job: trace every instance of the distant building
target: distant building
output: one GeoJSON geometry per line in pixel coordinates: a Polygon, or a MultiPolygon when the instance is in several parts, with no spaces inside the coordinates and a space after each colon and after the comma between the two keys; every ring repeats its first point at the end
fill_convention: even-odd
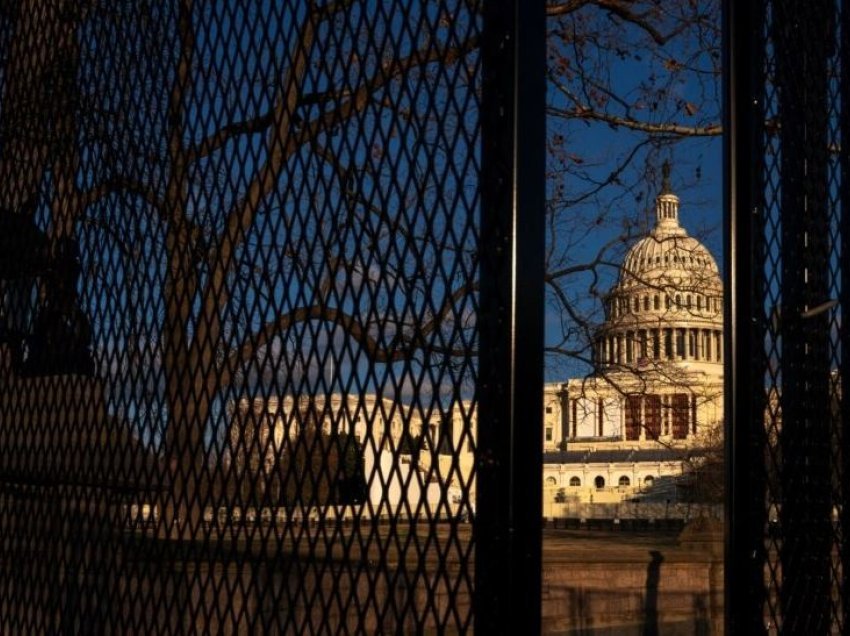
{"type": "Polygon", "coordinates": [[[633,497],[636,492],[651,489],[659,478],[681,475],[686,460],[721,442],[723,403],[723,350],[722,283],[716,261],[704,245],[689,235],[679,222],[679,199],[669,188],[669,166],[665,167],[664,187],[656,200],[655,227],[628,250],[617,282],[605,298],[605,320],[596,333],[593,345],[594,369],[590,376],[544,386],[544,500],[611,502],[633,497]]]}
{"type": "Polygon", "coordinates": [[[332,394],[328,399],[321,396],[312,399],[272,398],[242,399],[231,406],[231,426],[225,458],[227,463],[236,465],[237,470],[249,470],[254,481],[257,475],[272,475],[287,451],[287,440],[295,440],[307,426],[325,435],[340,434],[349,436],[361,449],[366,491],[365,504],[370,514],[378,516],[414,514],[420,504],[428,508],[429,516],[457,513],[474,501],[475,487],[473,472],[475,427],[474,416],[464,412],[472,407],[466,401],[447,411],[436,410],[426,413],[415,406],[369,394],[362,396],[332,394]],[[463,491],[469,492],[464,503],[463,491]]]}

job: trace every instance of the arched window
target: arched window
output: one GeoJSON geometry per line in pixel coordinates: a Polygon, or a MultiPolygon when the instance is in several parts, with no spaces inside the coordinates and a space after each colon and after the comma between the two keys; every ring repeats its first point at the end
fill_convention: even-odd
{"type": "Polygon", "coordinates": [[[630,479],[628,476],[624,475],[619,478],[618,482],[618,486],[621,487],[629,487],[631,484],[630,479]]]}
{"type": "Polygon", "coordinates": [[[640,301],[638,297],[634,297],[633,308],[635,313],[639,312],[640,306],[640,301]]]}
{"type": "Polygon", "coordinates": [[[670,309],[671,307],[671,299],[668,295],[665,299],[665,303],[666,309],[670,309]]]}
{"type": "Polygon", "coordinates": [[[647,296],[645,296],[643,306],[644,304],[644,311],[649,311],[650,305],[649,297],[647,296]]]}
{"type": "Polygon", "coordinates": [[[681,308],[681,295],[679,294],[678,293],[675,297],[675,303],[677,308],[681,308]]]}
{"type": "Polygon", "coordinates": [[[697,310],[702,310],[702,298],[699,294],[698,296],[697,294],[696,301],[697,310]]]}
{"type": "Polygon", "coordinates": [[[652,487],[654,484],[654,476],[650,475],[647,475],[644,479],[644,486],[647,487],[652,487]]]}
{"type": "Polygon", "coordinates": [[[600,476],[597,476],[594,481],[595,488],[597,489],[601,489],[605,487],[605,481],[604,477],[600,476]]]}
{"type": "Polygon", "coordinates": [[[580,487],[581,485],[581,481],[579,477],[574,476],[570,478],[569,483],[570,487],[580,487]]]}
{"type": "Polygon", "coordinates": [[[686,297],[686,305],[687,309],[691,309],[692,305],[692,299],[690,294],[689,293],[686,297]]]}
{"type": "Polygon", "coordinates": [[[557,483],[557,478],[551,476],[546,478],[546,484],[549,486],[555,486],[557,483]]]}
{"type": "Polygon", "coordinates": [[[658,295],[655,295],[653,305],[655,310],[659,310],[660,308],[660,300],[658,295]]]}

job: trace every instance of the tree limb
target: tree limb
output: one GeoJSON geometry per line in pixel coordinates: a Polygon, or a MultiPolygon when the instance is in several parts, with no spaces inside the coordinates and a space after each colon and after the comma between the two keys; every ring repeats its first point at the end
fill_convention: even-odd
{"type": "Polygon", "coordinates": [[[350,119],[365,108],[371,95],[394,79],[415,68],[437,61],[449,64],[459,59],[478,46],[477,38],[472,37],[460,46],[443,49],[429,47],[418,50],[407,57],[390,61],[359,87],[350,99],[314,119],[293,133],[295,126],[293,115],[299,98],[300,80],[305,70],[317,23],[314,17],[308,16],[304,26],[294,60],[284,84],[285,88],[275,108],[274,125],[267,142],[269,157],[250,182],[245,196],[228,212],[225,230],[219,242],[215,264],[204,293],[202,304],[204,314],[209,324],[208,329],[199,329],[199,343],[209,337],[217,338],[220,319],[217,308],[227,303],[228,295],[224,283],[225,277],[231,266],[234,252],[244,240],[246,230],[251,226],[263,200],[277,185],[286,162],[299,148],[317,138],[320,133],[327,131],[350,119]]]}
{"type": "Polygon", "coordinates": [[[564,2],[549,4],[546,8],[547,17],[556,17],[570,14],[588,5],[597,7],[610,13],[644,31],[657,45],[662,46],[679,34],[687,27],[684,23],[666,34],[662,34],[649,20],[646,13],[635,13],[630,6],[634,3],[629,0],[568,0],[564,2]]]}
{"type": "Polygon", "coordinates": [[[77,193],[82,210],[113,194],[129,194],[140,198],[157,211],[163,221],[170,221],[166,213],[164,202],[151,187],[136,180],[120,176],[116,176],[88,189],[77,193]]]}
{"type": "Polygon", "coordinates": [[[323,131],[328,131],[364,109],[369,102],[370,95],[387,84],[410,70],[438,61],[448,65],[458,60],[477,48],[479,44],[477,36],[472,36],[459,46],[442,49],[431,47],[421,49],[404,58],[391,60],[353,92],[351,97],[332,109],[315,118],[302,127],[297,137],[296,146],[299,146],[313,139],[323,131]]]}
{"type": "Polygon", "coordinates": [[[217,131],[212,135],[204,139],[198,144],[187,150],[187,161],[190,163],[206,157],[223,147],[228,141],[240,135],[261,133],[270,127],[274,120],[274,112],[270,111],[257,117],[225,126],[217,131]]]}
{"type": "Polygon", "coordinates": [[[566,0],[565,2],[548,4],[546,8],[546,13],[547,17],[555,17],[569,14],[577,10],[590,3],[592,0],[566,0]]]}
{"type": "Polygon", "coordinates": [[[426,340],[440,326],[453,306],[465,296],[476,289],[475,283],[467,283],[454,290],[445,300],[439,311],[420,326],[414,326],[414,334],[405,336],[399,331],[390,344],[384,345],[369,333],[369,329],[360,319],[340,309],[319,303],[294,309],[275,318],[267,323],[258,331],[246,337],[242,343],[234,348],[228,358],[227,373],[232,373],[236,365],[248,363],[256,356],[259,349],[267,345],[274,337],[283,333],[294,324],[314,320],[319,320],[337,325],[351,338],[360,345],[370,360],[381,363],[397,362],[409,359],[415,351],[426,350],[433,353],[468,354],[470,350],[456,351],[447,351],[426,340]]]}
{"type": "Polygon", "coordinates": [[[664,134],[680,136],[705,137],[722,135],[723,129],[720,124],[711,124],[704,126],[689,126],[672,123],[652,123],[596,111],[588,107],[577,106],[571,109],[560,108],[549,106],[547,110],[548,115],[598,121],[603,122],[615,127],[622,127],[632,130],[654,134],[664,134]]]}

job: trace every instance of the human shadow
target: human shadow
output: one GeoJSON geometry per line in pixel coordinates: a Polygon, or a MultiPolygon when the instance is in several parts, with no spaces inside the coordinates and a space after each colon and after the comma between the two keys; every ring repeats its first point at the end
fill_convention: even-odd
{"type": "Polygon", "coordinates": [[[664,559],[663,555],[658,550],[653,550],[649,552],[651,559],[647,566],[646,589],[644,607],[644,621],[643,636],[658,636],[659,632],[658,619],[658,589],[660,578],[660,573],[661,565],[664,559]]]}
{"type": "Polygon", "coordinates": [[[710,636],[711,630],[708,609],[704,598],[699,595],[694,595],[693,601],[694,615],[694,632],[695,636],[710,636]]]}

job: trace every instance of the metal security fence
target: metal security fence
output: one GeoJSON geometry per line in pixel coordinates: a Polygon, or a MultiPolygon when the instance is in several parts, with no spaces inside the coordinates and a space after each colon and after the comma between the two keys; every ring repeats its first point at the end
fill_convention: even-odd
{"type": "Polygon", "coordinates": [[[848,389],[847,357],[850,340],[843,315],[850,310],[847,255],[850,237],[848,153],[843,147],[848,134],[850,91],[850,8],[846,2],[765,0],[727,5],[728,34],[729,176],[732,215],[728,265],[734,284],[731,315],[735,325],[729,360],[733,359],[730,382],[731,538],[729,592],[730,626],[738,633],[844,634],[849,611],[847,483],[850,478],[850,454],[846,453],[850,412],[842,400],[848,389]]]}
{"type": "Polygon", "coordinates": [[[542,362],[541,274],[543,14],[513,2],[358,0],[195,2],[191,0],[23,0],[0,5],[0,632],[6,634],[101,633],[490,633],[518,626],[535,631],[539,615],[539,498],[540,452],[517,423],[539,421],[542,362]],[[518,120],[532,122],[518,138],[518,120]]]}

